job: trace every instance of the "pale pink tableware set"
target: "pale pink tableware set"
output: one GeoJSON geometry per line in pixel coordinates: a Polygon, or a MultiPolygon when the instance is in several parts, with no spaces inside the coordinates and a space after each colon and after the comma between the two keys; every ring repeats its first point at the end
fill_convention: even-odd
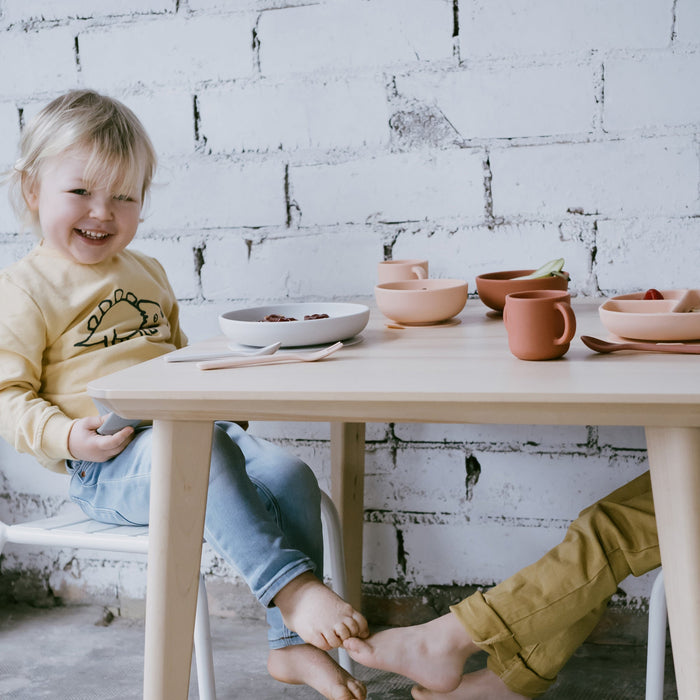
{"type": "MultiPolygon", "coordinates": [[[[516,279],[530,274],[534,270],[515,270],[481,275],[476,278],[478,294],[483,303],[496,312],[502,312],[508,336],[509,348],[513,355],[522,360],[548,360],[564,356],[576,332],[576,321],[568,292],[568,275],[545,277],[533,279],[516,279]]],[[[462,310],[467,301],[468,285],[463,279],[430,279],[428,261],[423,259],[405,259],[379,262],[375,295],[378,307],[383,314],[397,325],[392,327],[437,325],[448,322],[462,310]]]]}
{"type": "Polygon", "coordinates": [[[378,265],[378,283],[375,288],[375,297],[379,310],[396,324],[410,326],[428,326],[447,322],[462,311],[467,301],[468,285],[466,281],[457,279],[429,278],[429,267],[427,259],[405,259],[403,260],[382,261],[378,265]]]}
{"type": "Polygon", "coordinates": [[[568,274],[564,272],[558,275],[531,278],[532,270],[513,270],[484,274],[476,277],[477,291],[482,302],[497,312],[502,312],[508,336],[508,344],[512,354],[521,360],[548,360],[562,357],[568,350],[576,331],[576,321],[568,291],[568,274]]]}

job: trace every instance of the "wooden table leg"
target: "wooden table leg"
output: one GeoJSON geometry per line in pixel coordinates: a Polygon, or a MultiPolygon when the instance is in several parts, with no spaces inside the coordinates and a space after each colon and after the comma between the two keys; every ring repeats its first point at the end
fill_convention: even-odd
{"type": "Polygon", "coordinates": [[[155,421],[153,435],[152,477],[151,486],[146,616],[145,621],[144,700],[186,700],[188,696],[196,603],[201,555],[213,426],[212,422],[184,422],[155,421]]]}
{"type": "Polygon", "coordinates": [[[679,700],[696,700],[700,686],[700,428],[668,428],[646,427],[646,437],[667,599],[667,604],[679,700]]]}
{"type": "Polygon", "coordinates": [[[346,567],[348,600],[356,609],[361,610],[362,557],[363,551],[365,428],[365,423],[331,423],[331,495],[339,514],[342,528],[346,567]]]}

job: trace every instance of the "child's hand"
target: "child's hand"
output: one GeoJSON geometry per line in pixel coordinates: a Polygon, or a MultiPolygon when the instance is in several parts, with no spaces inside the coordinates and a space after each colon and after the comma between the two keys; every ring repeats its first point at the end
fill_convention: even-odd
{"type": "Polygon", "coordinates": [[[68,437],[68,448],[74,459],[96,462],[104,462],[121,453],[133,437],[134,427],[126,427],[112,435],[101,435],[96,432],[107,416],[98,417],[96,416],[79,419],[74,422],[68,437]]]}

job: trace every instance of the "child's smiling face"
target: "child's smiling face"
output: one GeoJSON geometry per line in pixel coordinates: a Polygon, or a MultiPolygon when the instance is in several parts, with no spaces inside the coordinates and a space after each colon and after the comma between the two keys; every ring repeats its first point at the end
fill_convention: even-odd
{"type": "Polygon", "coordinates": [[[142,204],[141,190],[121,192],[114,192],[102,185],[88,184],[84,178],[90,155],[86,150],[72,149],[65,153],[48,158],[41,166],[38,180],[25,188],[25,198],[30,209],[37,212],[45,246],[58,251],[73,261],[83,264],[97,264],[122,251],[134,237],[139,223],[142,204]]]}

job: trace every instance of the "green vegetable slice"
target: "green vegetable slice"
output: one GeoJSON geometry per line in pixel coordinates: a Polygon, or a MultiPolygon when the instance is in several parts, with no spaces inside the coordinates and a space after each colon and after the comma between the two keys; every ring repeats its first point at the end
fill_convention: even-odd
{"type": "Polygon", "coordinates": [[[542,278],[553,275],[560,276],[564,265],[564,258],[558,258],[548,262],[530,274],[514,278],[512,279],[522,280],[542,278]]]}

